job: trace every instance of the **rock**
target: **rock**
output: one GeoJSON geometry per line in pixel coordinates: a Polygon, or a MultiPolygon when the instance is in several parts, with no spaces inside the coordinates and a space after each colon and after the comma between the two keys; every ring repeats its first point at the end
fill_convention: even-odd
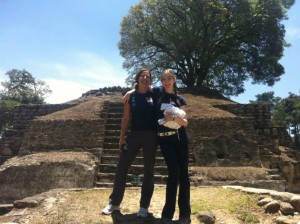
{"type": "Polygon", "coordinates": [[[291,198],[291,203],[290,201],[291,204],[294,208],[296,212],[300,213],[300,196],[295,196],[291,198]]]}
{"type": "Polygon", "coordinates": [[[270,195],[273,198],[277,200],[285,202],[289,202],[294,195],[294,194],[287,192],[279,192],[273,191],[275,192],[271,192],[270,195]]]}
{"type": "Polygon", "coordinates": [[[264,198],[258,201],[257,205],[260,206],[264,206],[272,201],[273,201],[273,199],[269,197],[265,197],[267,198],[264,198]]]}
{"type": "Polygon", "coordinates": [[[280,205],[278,201],[274,200],[265,205],[265,211],[266,213],[270,213],[273,214],[278,212],[280,208],[280,205]]]}
{"type": "Polygon", "coordinates": [[[280,210],[283,215],[294,215],[294,211],[295,211],[294,207],[289,203],[285,202],[281,202],[280,205],[280,210]]]}
{"type": "Polygon", "coordinates": [[[275,223],[278,224],[295,224],[293,221],[286,217],[282,216],[281,216],[279,218],[278,216],[275,220],[275,223]]]}
{"type": "Polygon", "coordinates": [[[96,170],[96,159],[92,154],[85,152],[47,152],[43,153],[38,153],[10,159],[0,166],[0,203],[12,203],[16,200],[22,199],[28,197],[57,188],[89,188],[93,187],[96,170]]]}
{"type": "Polygon", "coordinates": [[[211,213],[207,211],[202,211],[197,214],[197,219],[201,222],[205,224],[214,224],[216,220],[215,221],[215,216],[211,213]]]}
{"type": "Polygon", "coordinates": [[[27,208],[25,207],[33,208],[38,206],[39,204],[39,202],[35,200],[31,199],[23,199],[21,200],[16,200],[14,203],[14,207],[17,208],[27,208]]]}

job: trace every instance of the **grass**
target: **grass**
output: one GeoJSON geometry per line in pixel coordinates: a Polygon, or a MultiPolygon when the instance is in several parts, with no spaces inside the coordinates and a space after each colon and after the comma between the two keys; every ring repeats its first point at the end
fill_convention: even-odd
{"type": "Polygon", "coordinates": [[[198,190],[196,194],[192,194],[191,200],[192,210],[192,214],[196,215],[198,213],[205,210],[214,213],[214,210],[222,210],[231,214],[248,223],[258,223],[259,221],[257,215],[253,213],[257,209],[257,205],[258,196],[254,195],[246,194],[240,191],[234,189],[214,188],[207,188],[202,192],[198,190]],[[211,200],[207,199],[211,198],[211,200]]]}
{"type": "MultiPolygon", "coordinates": [[[[32,224],[92,224],[99,224],[118,223],[112,220],[112,216],[104,216],[100,214],[101,209],[107,204],[111,189],[89,189],[77,191],[62,191],[61,195],[55,204],[49,209],[44,208],[42,212],[36,213],[29,223],[32,224]]],[[[260,223],[261,217],[264,214],[261,208],[256,205],[258,199],[258,195],[245,193],[234,189],[214,188],[191,188],[191,196],[192,218],[195,222],[197,214],[201,211],[209,211],[216,216],[217,219],[222,220],[226,223],[232,223],[226,219],[228,215],[229,219],[240,220],[235,223],[260,223]]],[[[124,200],[121,205],[123,214],[131,214],[135,219],[135,214],[139,207],[140,188],[126,189],[124,200]]],[[[155,217],[160,215],[164,202],[165,192],[165,188],[156,188],[149,209],[155,217]]],[[[177,207],[175,216],[178,218],[178,209],[177,207]]],[[[153,223],[151,222],[139,222],[142,223],[153,223]]],[[[127,223],[125,220],[121,223],[127,223]]]]}

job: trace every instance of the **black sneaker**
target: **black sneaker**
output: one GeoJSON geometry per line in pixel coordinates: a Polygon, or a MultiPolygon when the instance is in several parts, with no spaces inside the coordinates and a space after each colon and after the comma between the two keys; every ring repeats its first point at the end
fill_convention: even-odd
{"type": "Polygon", "coordinates": [[[162,224],[173,224],[173,222],[171,218],[162,218],[161,221],[162,224]]]}
{"type": "Polygon", "coordinates": [[[179,224],[190,224],[191,223],[191,219],[189,218],[180,218],[178,221],[179,224]]]}

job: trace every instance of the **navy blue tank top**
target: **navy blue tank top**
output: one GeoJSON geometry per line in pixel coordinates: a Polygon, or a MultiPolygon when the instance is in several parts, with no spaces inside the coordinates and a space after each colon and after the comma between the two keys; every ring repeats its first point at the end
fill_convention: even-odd
{"type": "Polygon", "coordinates": [[[154,93],[148,91],[147,93],[143,94],[139,93],[136,91],[133,93],[131,93],[129,101],[131,113],[132,114],[131,123],[131,130],[134,131],[156,131],[157,129],[156,109],[157,105],[157,98],[156,98],[154,93]]]}

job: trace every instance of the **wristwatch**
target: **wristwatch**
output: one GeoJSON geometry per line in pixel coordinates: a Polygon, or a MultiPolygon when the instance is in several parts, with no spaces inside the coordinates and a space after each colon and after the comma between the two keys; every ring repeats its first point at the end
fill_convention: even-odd
{"type": "Polygon", "coordinates": [[[173,121],[174,121],[177,116],[174,114],[172,115],[173,121]]]}

